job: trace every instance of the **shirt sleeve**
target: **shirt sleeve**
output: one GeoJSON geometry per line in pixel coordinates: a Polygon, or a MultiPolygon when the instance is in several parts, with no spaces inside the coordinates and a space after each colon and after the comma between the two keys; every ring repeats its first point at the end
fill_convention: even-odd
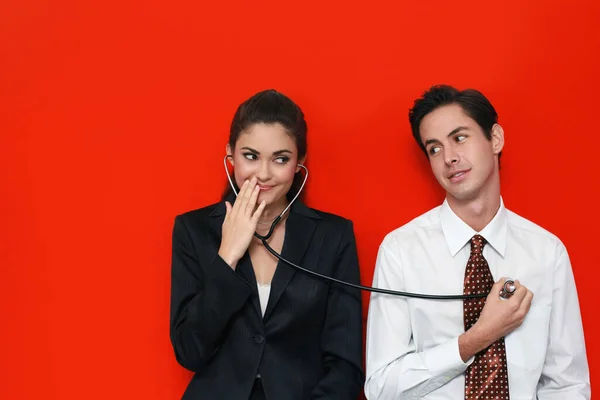
{"type": "MultiPolygon", "coordinates": [[[[417,351],[412,336],[412,329],[407,298],[403,297],[373,293],[370,299],[367,327],[366,354],[366,372],[365,395],[369,400],[380,399],[419,399],[442,386],[464,372],[473,359],[463,362],[459,352],[458,337],[454,337],[440,344],[417,351]]],[[[374,272],[373,287],[404,291],[406,287],[403,276],[403,268],[399,246],[396,245],[387,237],[380,247],[374,272]]]]}
{"type": "Polygon", "coordinates": [[[556,265],[552,298],[552,309],[550,319],[550,329],[546,356],[537,390],[537,396],[538,400],[581,399],[591,399],[589,372],[584,337],[576,286],[568,253],[564,245],[560,244],[557,248],[556,265]]]}

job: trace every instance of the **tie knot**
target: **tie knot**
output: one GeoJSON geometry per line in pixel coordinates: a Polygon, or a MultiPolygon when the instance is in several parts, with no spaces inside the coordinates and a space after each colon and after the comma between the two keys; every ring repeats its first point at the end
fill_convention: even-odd
{"type": "Polygon", "coordinates": [[[487,243],[485,239],[481,235],[477,234],[478,235],[474,235],[471,239],[471,253],[477,254],[481,253],[485,244],[487,243]]]}

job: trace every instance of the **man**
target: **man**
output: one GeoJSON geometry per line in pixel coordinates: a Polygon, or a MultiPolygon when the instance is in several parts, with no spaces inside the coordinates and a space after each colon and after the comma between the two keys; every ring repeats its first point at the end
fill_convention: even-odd
{"type": "Polygon", "coordinates": [[[556,236],[505,208],[500,192],[499,160],[504,143],[504,131],[497,121],[497,113],[489,101],[477,90],[460,91],[448,86],[435,86],[416,101],[409,114],[413,136],[428,158],[434,175],[446,192],[446,198],[442,204],[387,235],[379,249],[372,286],[428,294],[490,294],[479,299],[449,301],[413,299],[373,293],[370,302],[367,331],[367,380],[364,388],[368,399],[550,399],[590,399],[589,374],[577,293],[567,250],[556,236]],[[516,290],[507,300],[500,296],[506,278],[514,278],[516,290]]]}

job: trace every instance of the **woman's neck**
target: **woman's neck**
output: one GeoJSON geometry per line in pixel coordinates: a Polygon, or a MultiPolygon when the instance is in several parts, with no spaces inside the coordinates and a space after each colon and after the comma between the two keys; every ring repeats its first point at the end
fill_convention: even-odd
{"type": "Polygon", "coordinates": [[[289,203],[285,196],[281,201],[273,204],[267,205],[263,211],[261,216],[259,222],[264,223],[270,223],[278,216],[279,216],[288,205],[289,203]]]}

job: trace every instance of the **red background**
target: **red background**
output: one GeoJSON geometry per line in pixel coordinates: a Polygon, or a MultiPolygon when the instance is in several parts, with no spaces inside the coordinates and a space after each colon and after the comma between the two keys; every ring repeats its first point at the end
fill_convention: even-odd
{"type": "Polygon", "coordinates": [[[273,87],[289,95],[303,107],[309,124],[309,205],[354,220],[363,282],[370,285],[378,245],[386,233],[443,201],[443,194],[432,178],[426,160],[411,137],[406,113],[414,98],[433,83],[480,88],[496,106],[507,137],[501,173],[503,196],[507,207],[559,235],[570,252],[579,291],[593,384],[599,384],[600,327],[593,314],[598,278],[598,156],[599,30],[600,7],[596,1],[390,1],[374,2],[310,1],[296,2],[234,1],[218,5],[192,1],[146,1],[4,0],[0,5],[0,306],[0,399],[179,399],[191,375],[175,362],[168,338],[171,227],[176,214],[217,201],[225,183],[222,164],[229,123],[238,104],[258,90],[273,87]]]}

